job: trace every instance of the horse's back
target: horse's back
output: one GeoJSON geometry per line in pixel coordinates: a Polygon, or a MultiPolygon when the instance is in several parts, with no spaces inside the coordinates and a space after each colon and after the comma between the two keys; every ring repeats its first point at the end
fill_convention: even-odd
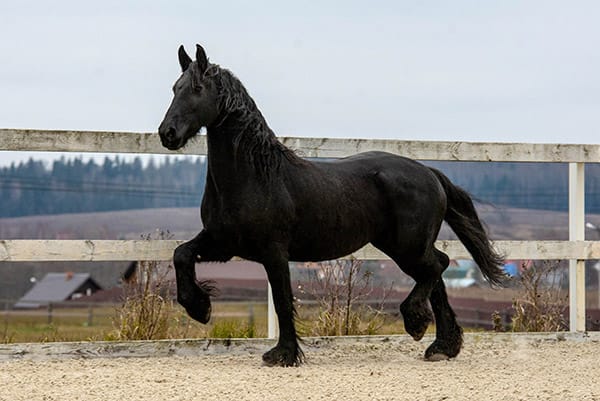
{"type": "Polygon", "coordinates": [[[412,241],[428,242],[437,236],[445,210],[445,196],[438,180],[428,167],[410,159],[384,152],[366,152],[342,159],[312,163],[298,178],[294,199],[297,210],[297,220],[290,251],[293,260],[307,260],[330,259],[346,255],[370,242],[379,242],[383,239],[393,242],[412,241]]]}
{"type": "Polygon", "coordinates": [[[444,198],[444,191],[438,179],[430,168],[415,160],[386,152],[372,151],[357,154],[349,157],[328,162],[320,162],[316,164],[326,175],[331,175],[351,186],[358,185],[361,191],[376,191],[379,195],[395,202],[430,202],[440,198],[444,198]]]}
{"type": "Polygon", "coordinates": [[[437,235],[446,211],[446,194],[439,180],[430,168],[415,160],[386,152],[366,152],[340,161],[342,166],[345,163],[357,170],[369,171],[368,178],[372,179],[381,197],[385,197],[385,202],[380,206],[385,207],[385,215],[386,231],[383,236],[387,239],[395,236],[395,243],[402,239],[409,242],[413,237],[417,242],[424,243],[433,241],[437,235]],[[395,231],[396,235],[390,235],[395,231]]]}

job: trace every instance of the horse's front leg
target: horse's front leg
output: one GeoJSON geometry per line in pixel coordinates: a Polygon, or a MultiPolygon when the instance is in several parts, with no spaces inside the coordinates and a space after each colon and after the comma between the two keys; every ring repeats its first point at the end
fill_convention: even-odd
{"type": "Polygon", "coordinates": [[[294,326],[295,310],[293,303],[293,295],[290,280],[289,266],[287,258],[278,257],[263,263],[272,289],[274,302],[279,324],[279,338],[275,347],[264,354],[263,359],[264,363],[269,366],[296,366],[302,363],[304,356],[298,342],[298,337],[294,326]]]}
{"type": "Polygon", "coordinates": [[[211,246],[209,235],[203,230],[193,239],[178,246],[175,251],[173,259],[176,273],[177,295],[177,300],[186,310],[190,317],[202,323],[207,323],[211,315],[211,305],[210,296],[215,294],[216,290],[210,281],[197,281],[195,271],[195,264],[199,256],[207,249],[211,246]]]}

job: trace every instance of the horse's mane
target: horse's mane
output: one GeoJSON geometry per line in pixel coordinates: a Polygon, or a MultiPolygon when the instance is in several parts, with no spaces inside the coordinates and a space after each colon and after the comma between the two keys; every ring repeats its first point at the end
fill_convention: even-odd
{"type": "MultiPolygon", "coordinates": [[[[226,129],[225,126],[230,127],[232,118],[236,121],[232,126],[235,132],[233,136],[234,156],[243,153],[258,174],[268,179],[271,174],[279,169],[284,159],[298,165],[306,162],[292,151],[280,142],[270,128],[257,106],[239,79],[232,73],[216,64],[209,64],[201,79],[210,78],[216,84],[218,95],[218,105],[221,112],[216,128],[226,129]]],[[[198,70],[192,69],[194,77],[198,75],[198,70]]],[[[197,68],[194,62],[193,68],[197,68]]],[[[191,82],[196,82],[196,78],[191,82]]]]}

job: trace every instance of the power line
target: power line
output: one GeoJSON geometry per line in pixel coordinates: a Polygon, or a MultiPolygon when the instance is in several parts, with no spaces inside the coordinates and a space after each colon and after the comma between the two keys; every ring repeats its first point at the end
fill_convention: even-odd
{"type": "Polygon", "coordinates": [[[10,177],[6,180],[0,181],[1,183],[9,186],[8,190],[31,190],[45,192],[77,192],[108,193],[162,197],[192,197],[197,198],[200,193],[200,187],[197,191],[172,186],[167,187],[152,185],[129,183],[112,183],[78,180],[59,180],[55,179],[45,180],[34,177],[10,177]]]}
{"type": "Polygon", "coordinates": [[[22,181],[28,183],[39,184],[37,183],[47,184],[49,180],[51,183],[68,184],[82,186],[91,186],[113,188],[124,188],[128,189],[132,188],[146,190],[166,191],[173,190],[178,190],[178,188],[174,186],[170,186],[148,184],[128,183],[114,183],[99,181],[66,179],[53,177],[27,177],[11,175],[1,176],[0,174],[0,178],[10,182],[15,182],[19,183],[22,181]]]}
{"type": "Polygon", "coordinates": [[[44,192],[64,192],[85,194],[87,193],[120,194],[130,196],[151,197],[155,198],[172,199],[190,198],[199,199],[200,193],[187,191],[183,192],[174,191],[170,192],[135,190],[117,189],[89,188],[84,189],[78,188],[62,188],[45,186],[25,185],[18,188],[20,190],[44,192]]]}

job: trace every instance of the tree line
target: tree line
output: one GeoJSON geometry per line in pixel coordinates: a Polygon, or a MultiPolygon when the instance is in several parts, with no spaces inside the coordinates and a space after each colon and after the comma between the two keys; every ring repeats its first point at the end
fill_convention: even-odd
{"type": "MultiPolygon", "coordinates": [[[[41,161],[31,159],[16,165],[0,168],[0,217],[15,217],[20,216],[168,207],[198,207],[204,190],[206,175],[206,158],[166,159],[160,164],[151,159],[145,165],[139,157],[132,160],[105,158],[102,164],[91,159],[85,162],[80,158],[68,159],[64,157],[47,166],[41,161]]],[[[525,163],[425,162],[445,172],[454,183],[466,189],[479,201],[500,206],[561,211],[568,210],[568,166],[563,163],[525,163]]],[[[586,212],[600,213],[600,165],[589,163],[586,167],[586,212]]]]}
{"type": "Polygon", "coordinates": [[[49,169],[42,161],[30,159],[26,162],[0,169],[0,217],[10,217],[51,214],[108,211],[130,209],[172,207],[187,207],[199,205],[204,188],[206,172],[206,164],[202,158],[189,158],[173,161],[167,159],[159,165],[152,158],[145,166],[139,157],[129,161],[118,157],[113,159],[106,157],[101,165],[91,159],[85,163],[81,158],[68,159],[64,158],[54,161],[49,169]]]}

